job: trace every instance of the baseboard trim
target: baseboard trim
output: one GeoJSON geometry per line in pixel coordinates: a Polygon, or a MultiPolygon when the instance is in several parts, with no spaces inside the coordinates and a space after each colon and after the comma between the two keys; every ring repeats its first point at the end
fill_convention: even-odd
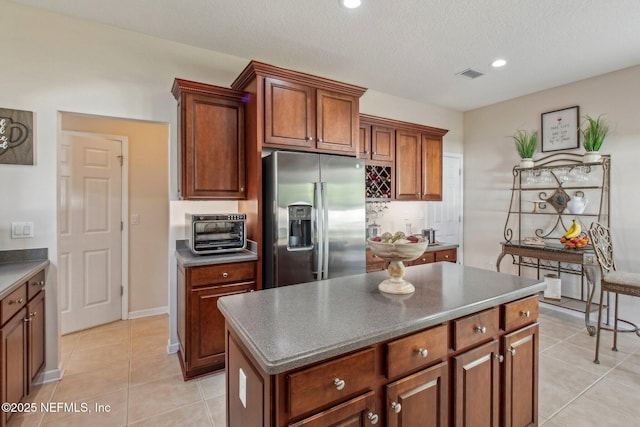
{"type": "Polygon", "coordinates": [[[62,373],[61,369],[55,369],[51,370],[45,371],[39,374],[33,384],[41,385],[39,384],[44,384],[60,380],[62,377],[62,373]]]}
{"type": "Polygon", "coordinates": [[[160,307],[149,309],[130,312],[128,314],[128,319],[133,319],[164,314],[169,314],[169,310],[168,306],[163,306],[165,307],[160,307]]]}
{"type": "Polygon", "coordinates": [[[179,349],[179,343],[171,343],[170,339],[169,341],[168,339],[167,352],[169,354],[177,353],[179,349]]]}

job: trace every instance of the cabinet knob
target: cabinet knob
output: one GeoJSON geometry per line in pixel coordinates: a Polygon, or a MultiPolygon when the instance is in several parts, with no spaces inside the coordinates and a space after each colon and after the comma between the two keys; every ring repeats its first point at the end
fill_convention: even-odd
{"type": "Polygon", "coordinates": [[[34,282],[30,284],[33,286],[39,286],[44,287],[45,282],[43,281],[37,281],[39,282],[34,282]]]}
{"type": "Polygon", "coordinates": [[[445,255],[444,257],[445,259],[449,259],[449,255],[445,255]]]}
{"type": "Polygon", "coordinates": [[[391,402],[390,407],[391,405],[391,407],[395,413],[400,413],[402,408],[400,403],[395,402],[391,402]]]}
{"type": "Polygon", "coordinates": [[[320,143],[324,142],[323,141],[323,139],[319,138],[318,141],[320,143]]]}
{"type": "Polygon", "coordinates": [[[520,313],[522,317],[528,317],[526,318],[530,317],[530,311],[528,310],[524,311],[521,311],[520,313]]]}
{"type": "Polygon", "coordinates": [[[484,334],[487,332],[487,328],[484,326],[478,326],[475,328],[475,332],[481,333],[484,334]]]}
{"type": "Polygon", "coordinates": [[[228,273],[227,272],[223,272],[222,276],[223,278],[227,278],[228,277],[228,273]]]}
{"type": "Polygon", "coordinates": [[[9,305],[16,304],[22,304],[24,302],[24,298],[21,298],[17,300],[9,300],[8,303],[9,305]]]}
{"type": "Polygon", "coordinates": [[[377,155],[377,151],[375,151],[374,150],[373,155],[377,155]]]}
{"type": "Polygon", "coordinates": [[[313,141],[313,137],[309,136],[305,139],[308,141],[313,141]]]}
{"type": "Polygon", "coordinates": [[[420,354],[421,357],[426,358],[428,355],[428,350],[424,348],[420,348],[416,351],[420,354]]]}
{"type": "Polygon", "coordinates": [[[343,390],[346,384],[344,380],[337,378],[334,379],[334,384],[337,390],[343,390]]]}
{"type": "Polygon", "coordinates": [[[420,196],[420,192],[416,192],[416,194],[415,192],[416,196],[420,196]]]}
{"type": "Polygon", "coordinates": [[[27,323],[25,322],[30,322],[32,320],[31,317],[28,316],[24,318],[23,321],[23,322],[27,323]]]}
{"type": "Polygon", "coordinates": [[[512,347],[507,350],[511,353],[512,357],[516,355],[516,349],[512,347]]]}
{"type": "Polygon", "coordinates": [[[498,361],[500,363],[502,363],[504,360],[504,356],[499,354],[496,354],[495,357],[498,361]]]}
{"type": "Polygon", "coordinates": [[[364,153],[366,155],[370,154],[369,153],[369,151],[365,150],[364,153]]]}
{"type": "Polygon", "coordinates": [[[379,419],[378,415],[372,412],[367,413],[367,417],[369,420],[371,424],[377,424],[379,419]]]}

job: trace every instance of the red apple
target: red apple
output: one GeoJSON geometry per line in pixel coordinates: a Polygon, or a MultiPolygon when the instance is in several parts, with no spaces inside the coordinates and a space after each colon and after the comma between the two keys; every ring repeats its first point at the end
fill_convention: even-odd
{"type": "Polygon", "coordinates": [[[420,240],[415,236],[408,236],[407,239],[408,240],[412,243],[416,243],[420,240]]]}
{"type": "Polygon", "coordinates": [[[372,241],[379,242],[381,241],[381,237],[377,236],[376,235],[373,239],[372,237],[372,241]]]}

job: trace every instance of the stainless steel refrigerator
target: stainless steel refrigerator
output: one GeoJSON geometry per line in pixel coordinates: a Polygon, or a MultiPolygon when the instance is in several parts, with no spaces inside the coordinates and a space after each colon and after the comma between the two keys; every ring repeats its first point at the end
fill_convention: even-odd
{"type": "Polygon", "coordinates": [[[307,153],[276,151],[263,158],[264,254],[264,287],[268,288],[363,273],[366,271],[365,259],[366,239],[364,160],[341,156],[307,153]]]}

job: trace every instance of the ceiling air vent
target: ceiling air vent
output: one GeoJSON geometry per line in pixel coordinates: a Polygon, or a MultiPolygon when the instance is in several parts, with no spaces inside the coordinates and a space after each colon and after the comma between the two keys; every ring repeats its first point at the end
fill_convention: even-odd
{"type": "Polygon", "coordinates": [[[456,75],[469,79],[474,79],[483,75],[484,74],[476,70],[469,68],[467,69],[462,71],[458,73],[456,73],[456,75]]]}

